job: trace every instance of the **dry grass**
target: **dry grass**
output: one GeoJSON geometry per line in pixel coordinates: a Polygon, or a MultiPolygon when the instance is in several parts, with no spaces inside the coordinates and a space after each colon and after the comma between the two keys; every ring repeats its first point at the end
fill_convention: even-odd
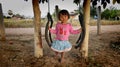
{"type": "MultiPolygon", "coordinates": [[[[25,20],[27,19],[4,19],[4,23],[6,28],[20,28],[20,27],[24,28],[33,27],[34,26],[33,19],[25,20]]],[[[101,20],[101,24],[104,25],[116,25],[120,24],[120,21],[106,20],[101,20]]],[[[71,21],[70,19],[71,24],[74,26],[79,26],[80,24],[78,20],[73,20],[71,21]]],[[[97,20],[90,20],[90,25],[93,26],[97,25],[97,20]]],[[[45,27],[47,20],[46,19],[42,19],[41,22],[41,26],[45,27]]],[[[54,21],[53,27],[56,23],[54,21]]]]}
{"type": "Polygon", "coordinates": [[[29,20],[21,19],[4,19],[4,21],[5,27],[9,27],[7,28],[11,27],[13,28],[20,27],[33,27],[33,20],[29,20]]]}
{"type": "MultiPolygon", "coordinates": [[[[111,20],[101,20],[101,24],[104,25],[116,25],[120,24],[120,19],[119,21],[115,20],[117,21],[111,20]]],[[[90,23],[91,26],[93,26],[97,25],[97,20],[91,20],[90,23]]]]}

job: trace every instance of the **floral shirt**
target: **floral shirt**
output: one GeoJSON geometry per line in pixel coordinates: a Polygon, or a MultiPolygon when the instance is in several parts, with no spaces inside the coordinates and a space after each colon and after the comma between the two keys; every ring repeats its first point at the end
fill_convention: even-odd
{"type": "Polygon", "coordinates": [[[69,23],[63,24],[58,22],[56,25],[56,28],[54,29],[50,29],[50,33],[56,34],[56,40],[68,40],[69,35],[72,34],[76,34],[80,33],[80,32],[79,28],[78,30],[73,30],[72,25],[69,23]]]}

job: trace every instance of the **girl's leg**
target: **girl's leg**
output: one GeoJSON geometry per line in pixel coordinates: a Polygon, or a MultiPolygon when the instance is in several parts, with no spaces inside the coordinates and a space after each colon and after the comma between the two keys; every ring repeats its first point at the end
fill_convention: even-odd
{"type": "Polygon", "coordinates": [[[55,59],[57,59],[58,55],[58,52],[55,52],[55,57],[54,55],[55,59]]]}
{"type": "Polygon", "coordinates": [[[58,55],[58,52],[54,52],[56,53],[56,59],[58,55]]]}
{"type": "Polygon", "coordinates": [[[61,63],[64,62],[64,52],[62,52],[61,55],[61,62],[60,60],[61,63]]]}

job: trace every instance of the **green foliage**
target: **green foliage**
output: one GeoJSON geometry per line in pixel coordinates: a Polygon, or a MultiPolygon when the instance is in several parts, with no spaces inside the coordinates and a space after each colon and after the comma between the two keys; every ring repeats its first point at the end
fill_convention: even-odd
{"type": "Polygon", "coordinates": [[[96,15],[97,15],[96,10],[96,8],[90,7],[90,16],[93,17],[96,15]]]}
{"type": "Polygon", "coordinates": [[[109,19],[110,12],[109,9],[106,9],[103,13],[102,11],[101,18],[101,19],[106,18],[104,19],[109,19]]]}
{"type": "Polygon", "coordinates": [[[120,10],[112,9],[106,9],[103,13],[102,11],[101,18],[104,19],[114,19],[115,17],[120,15],[120,10]]]}

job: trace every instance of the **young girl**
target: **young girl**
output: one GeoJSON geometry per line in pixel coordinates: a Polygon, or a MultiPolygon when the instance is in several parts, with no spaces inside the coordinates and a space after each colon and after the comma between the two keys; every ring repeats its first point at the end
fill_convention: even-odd
{"type": "Polygon", "coordinates": [[[55,51],[57,57],[58,53],[62,54],[61,55],[61,61],[59,62],[63,62],[64,60],[64,53],[70,51],[72,47],[72,46],[68,40],[70,34],[77,34],[81,32],[81,28],[77,30],[73,30],[72,26],[69,22],[68,24],[68,18],[69,20],[70,16],[67,10],[61,10],[58,15],[58,19],[61,21],[56,24],[56,28],[54,29],[49,28],[50,32],[51,33],[56,34],[56,37],[52,44],[51,48],[54,52],[55,51]]]}

